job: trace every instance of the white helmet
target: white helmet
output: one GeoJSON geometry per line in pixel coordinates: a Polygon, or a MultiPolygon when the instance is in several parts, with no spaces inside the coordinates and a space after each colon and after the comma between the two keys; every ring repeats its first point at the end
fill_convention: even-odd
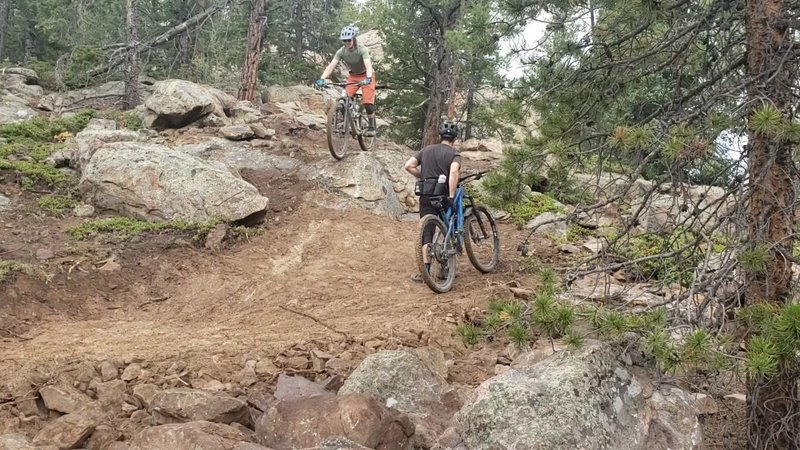
{"type": "Polygon", "coordinates": [[[355,38],[358,32],[358,30],[355,26],[351,25],[350,25],[343,27],[340,33],[340,39],[343,40],[349,40],[355,38]]]}

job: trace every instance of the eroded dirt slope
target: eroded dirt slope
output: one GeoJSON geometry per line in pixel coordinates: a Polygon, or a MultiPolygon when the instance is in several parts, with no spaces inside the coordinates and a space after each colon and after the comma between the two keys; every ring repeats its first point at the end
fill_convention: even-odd
{"type": "MultiPolygon", "coordinates": [[[[399,330],[425,332],[445,346],[452,345],[453,325],[444,319],[483,304],[494,292],[505,290],[501,285],[513,277],[513,253],[508,239],[503,239],[503,263],[496,274],[481,276],[463,256],[454,290],[446,295],[435,295],[424,286],[410,281],[414,258],[411,244],[417,232],[416,224],[356,210],[339,211],[315,205],[315,201],[308,201],[267,228],[265,233],[231,251],[215,253],[167,244],[156,239],[130,244],[116,271],[89,270],[58,275],[49,285],[22,275],[5,290],[18,302],[37,298],[38,307],[15,306],[18,312],[39,311],[13,336],[7,336],[0,354],[0,377],[11,376],[22,367],[47,366],[71,359],[138,358],[155,362],[178,358],[201,365],[210,358],[239,358],[243,353],[269,355],[294,343],[323,338],[335,332],[301,314],[307,314],[354,338],[365,339],[399,330]]],[[[504,238],[515,231],[503,226],[504,238]]]]}

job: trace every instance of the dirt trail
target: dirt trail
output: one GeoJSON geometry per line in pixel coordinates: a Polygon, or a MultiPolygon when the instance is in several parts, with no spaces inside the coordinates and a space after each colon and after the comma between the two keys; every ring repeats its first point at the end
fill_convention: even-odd
{"type": "MultiPolygon", "coordinates": [[[[443,320],[448,312],[456,314],[484,302],[508,278],[513,253],[509,239],[504,239],[501,258],[506,260],[495,274],[483,276],[470,266],[466,256],[459,259],[460,274],[451,293],[436,296],[424,286],[410,281],[414,260],[412,242],[417,233],[416,222],[401,221],[356,210],[337,211],[306,203],[236,252],[218,255],[199,252],[187,263],[167,252],[161,258],[137,262],[158,265],[155,275],[127,289],[142,294],[125,296],[122,304],[112,298],[110,308],[96,308],[90,319],[65,316],[47,317],[23,335],[30,340],[4,343],[0,352],[0,378],[22,367],[45,366],[72,359],[134,358],[155,361],[179,358],[201,364],[219,358],[240,358],[242,354],[270,355],[291,344],[334,335],[332,331],[306,317],[281,307],[313,316],[333,328],[358,338],[385,335],[393,330],[427,331],[440,341],[452,340],[453,326],[443,320]]],[[[121,272],[131,269],[123,264],[121,272]]],[[[511,226],[500,229],[511,232],[511,226]]]]}

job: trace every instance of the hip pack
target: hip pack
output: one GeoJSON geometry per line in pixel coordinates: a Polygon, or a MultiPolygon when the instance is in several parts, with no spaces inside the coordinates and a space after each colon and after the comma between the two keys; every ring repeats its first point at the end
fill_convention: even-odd
{"type": "Polygon", "coordinates": [[[443,176],[421,179],[416,182],[415,189],[415,195],[420,196],[447,196],[449,189],[448,184],[446,181],[446,177],[442,175],[443,176]]]}

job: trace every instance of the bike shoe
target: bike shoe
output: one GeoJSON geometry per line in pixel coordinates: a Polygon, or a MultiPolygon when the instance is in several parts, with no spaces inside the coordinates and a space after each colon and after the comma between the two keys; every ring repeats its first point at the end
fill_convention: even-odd
{"type": "Polygon", "coordinates": [[[372,137],[376,136],[376,133],[374,128],[368,128],[364,131],[364,135],[367,137],[372,137]]]}

